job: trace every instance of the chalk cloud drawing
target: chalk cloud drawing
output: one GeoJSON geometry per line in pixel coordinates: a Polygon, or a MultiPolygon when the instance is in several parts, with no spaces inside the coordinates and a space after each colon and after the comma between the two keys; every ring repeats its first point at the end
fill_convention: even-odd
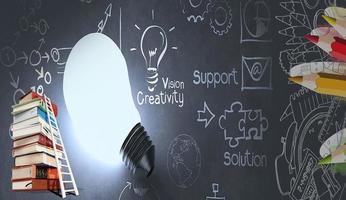
{"type": "Polygon", "coordinates": [[[272,58],[270,57],[244,57],[243,55],[242,60],[242,85],[241,89],[244,90],[255,90],[262,89],[271,90],[272,88],[272,58]]]}
{"type": "MultiPolygon", "coordinates": [[[[330,166],[318,166],[319,154],[319,149],[322,142],[320,138],[320,132],[328,128],[329,136],[337,131],[338,127],[330,124],[334,123],[327,119],[336,113],[346,111],[338,107],[338,111],[331,111],[330,107],[336,99],[332,97],[318,94],[303,88],[294,93],[290,97],[290,102],[280,118],[281,123],[289,124],[285,137],[281,137],[282,151],[275,159],[275,172],[278,189],[281,195],[286,197],[291,200],[316,199],[338,200],[342,193],[342,187],[341,183],[345,183],[346,179],[340,175],[331,173],[330,166]]],[[[344,115],[337,114],[343,119],[337,118],[332,120],[344,121],[344,115]]]]}
{"type": "MultiPolygon", "coordinates": [[[[158,74],[161,63],[166,53],[168,48],[173,50],[177,50],[179,48],[175,46],[170,46],[168,42],[168,33],[174,31],[175,27],[171,27],[167,32],[160,26],[155,24],[151,24],[153,25],[148,26],[143,30],[141,38],[139,47],[143,58],[145,62],[145,66],[147,74],[146,79],[147,84],[149,92],[153,92],[155,89],[159,80],[159,74],[158,74]]],[[[140,31],[143,29],[135,23],[135,28],[140,31]]],[[[152,9],[152,20],[155,21],[155,13],[152,9]]],[[[137,51],[137,48],[131,48],[130,51],[137,51]]]]}
{"type": "Polygon", "coordinates": [[[179,6],[182,12],[188,21],[193,22],[199,22],[204,20],[206,16],[207,12],[207,6],[209,2],[209,0],[179,0],[179,6]]]}
{"type": "Polygon", "coordinates": [[[219,197],[217,193],[219,192],[219,184],[217,183],[212,183],[212,188],[213,196],[206,196],[206,200],[226,200],[226,197],[219,197]]]}
{"type": "Polygon", "coordinates": [[[263,140],[263,134],[268,130],[269,126],[268,119],[262,115],[262,109],[250,109],[244,110],[242,102],[236,101],[231,105],[229,110],[225,110],[223,115],[220,116],[219,121],[219,126],[223,132],[225,143],[226,141],[230,148],[234,148],[238,146],[241,140],[263,140]]]}
{"type": "Polygon", "coordinates": [[[118,200],[160,200],[160,198],[157,190],[154,186],[150,184],[143,185],[135,184],[137,183],[126,182],[126,184],[119,195],[118,200]]]}
{"type": "Polygon", "coordinates": [[[207,7],[208,8],[209,24],[211,28],[215,34],[221,36],[228,33],[232,25],[232,10],[229,1],[225,0],[210,0],[210,2],[207,7]]]}
{"type": "Polygon", "coordinates": [[[181,134],[174,138],[170,145],[168,149],[167,158],[167,166],[170,178],[174,183],[178,187],[183,188],[187,188],[193,185],[199,177],[201,165],[201,155],[199,147],[197,143],[193,137],[189,135],[185,134],[181,134]]]}
{"type": "Polygon", "coordinates": [[[198,122],[204,123],[204,128],[207,128],[212,121],[215,117],[215,115],[210,109],[205,101],[204,100],[204,105],[203,110],[197,110],[197,122],[198,122]]]}
{"type": "Polygon", "coordinates": [[[268,6],[266,1],[262,0],[247,0],[245,3],[241,2],[240,7],[241,15],[240,20],[241,18],[241,43],[250,41],[257,42],[271,42],[271,37],[269,33],[270,28],[271,16],[271,12],[268,6]]]}

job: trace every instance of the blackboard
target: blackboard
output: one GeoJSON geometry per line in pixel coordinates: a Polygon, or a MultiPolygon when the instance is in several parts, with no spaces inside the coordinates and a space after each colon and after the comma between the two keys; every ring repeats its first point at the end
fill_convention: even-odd
{"type": "MultiPolygon", "coordinates": [[[[47,94],[59,107],[59,125],[80,192],[78,197],[70,196],[66,199],[120,199],[170,200],[187,199],[247,199],[285,199],[289,200],[312,199],[342,200],[346,198],[345,177],[328,166],[322,167],[316,164],[320,157],[318,151],[321,144],[331,135],[345,126],[345,103],[340,99],[330,96],[319,95],[287,81],[288,70],[297,63],[331,59],[319,49],[306,41],[303,36],[319,25],[326,25],[321,16],[328,5],[345,5],[345,1],[311,0],[243,0],[239,1],[221,0],[183,0],[151,1],[117,0],[111,1],[79,0],[69,1],[15,0],[2,2],[0,9],[0,75],[1,81],[0,94],[0,132],[0,199],[61,199],[54,194],[47,192],[11,192],[11,172],[14,162],[11,156],[12,144],[9,129],[12,120],[11,107],[23,93],[30,89],[47,94]],[[72,48],[81,37],[93,32],[101,32],[112,38],[121,50],[126,60],[132,89],[133,100],[142,118],[142,122],[156,147],[156,167],[150,178],[133,175],[122,165],[118,167],[107,167],[91,158],[79,145],[63,98],[63,80],[65,63],[72,48]],[[146,29],[154,26],[162,28],[167,40],[166,47],[159,65],[157,84],[148,83],[147,65],[141,51],[141,38],[146,29]],[[172,98],[176,101],[163,101],[161,97],[172,98]],[[175,83],[169,87],[168,81],[175,83]]],[[[107,103],[107,93],[99,99],[107,103]]]]}

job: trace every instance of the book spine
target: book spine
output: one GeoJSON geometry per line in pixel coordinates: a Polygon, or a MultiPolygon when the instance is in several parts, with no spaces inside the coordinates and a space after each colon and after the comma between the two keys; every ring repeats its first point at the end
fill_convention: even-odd
{"type": "Polygon", "coordinates": [[[37,115],[47,123],[48,123],[48,118],[47,113],[42,110],[43,109],[38,108],[37,112],[38,110],[37,115]]]}
{"type": "Polygon", "coordinates": [[[52,148],[53,148],[53,146],[52,141],[45,136],[41,135],[39,137],[39,144],[52,148]]]}
{"type": "Polygon", "coordinates": [[[40,179],[46,179],[48,176],[48,169],[43,167],[37,167],[36,165],[36,174],[35,178],[40,179]]]}
{"type": "MultiPolygon", "coordinates": [[[[41,101],[40,102],[40,106],[44,112],[47,112],[48,107],[47,109],[46,106],[45,101],[43,97],[40,97],[41,101]]],[[[53,112],[55,116],[56,117],[58,113],[58,108],[56,104],[52,102],[53,112]]]]}

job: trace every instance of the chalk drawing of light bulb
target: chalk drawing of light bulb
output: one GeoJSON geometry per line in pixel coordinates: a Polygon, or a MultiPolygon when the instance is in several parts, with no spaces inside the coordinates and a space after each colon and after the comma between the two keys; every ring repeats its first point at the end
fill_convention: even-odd
{"type": "Polygon", "coordinates": [[[146,63],[147,75],[148,90],[152,92],[154,91],[159,79],[158,74],[159,67],[162,60],[166,52],[167,48],[167,36],[164,30],[159,26],[155,25],[151,25],[145,29],[142,35],[141,40],[140,46],[142,55],[143,56],[146,63]]]}

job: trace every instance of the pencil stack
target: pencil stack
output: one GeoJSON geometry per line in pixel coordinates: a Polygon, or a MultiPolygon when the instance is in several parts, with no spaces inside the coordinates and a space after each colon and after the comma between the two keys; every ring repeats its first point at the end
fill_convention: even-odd
{"type": "MultiPolygon", "coordinates": [[[[325,9],[323,17],[324,19],[330,26],[325,26],[319,27],[313,30],[309,34],[305,35],[306,39],[317,46],[337,61],[334,62],[316,62],[299,64],[290,69],[290,80],[309,89],[321,94],[337,96],[342,97],[346,97],[346,9],[339,7],[330,7],[325,9]]],[[[332,164],[340,166],[339,168],[346,170],[345,165],[340,165],[341,163],[346,164],[346,129],[343,129],[333,135],[323,143],[320,149],[320,154],[321,158],[319,162],[320,165],[332,164]]]]}
{"type": "Polygon", "coordinates": [[[335,62],[316,62],[299,64],[290,69],[290,75],[289,80],[305,87],[318,93],[343,97],[346,97],[346,16],[346,9],[339,7],[329,7],[325,9],[325,15],[322,16],[330,26],[323,26],[315,29],[305,36],[306,39],[316,45],[336,60],[335,62]]]}

